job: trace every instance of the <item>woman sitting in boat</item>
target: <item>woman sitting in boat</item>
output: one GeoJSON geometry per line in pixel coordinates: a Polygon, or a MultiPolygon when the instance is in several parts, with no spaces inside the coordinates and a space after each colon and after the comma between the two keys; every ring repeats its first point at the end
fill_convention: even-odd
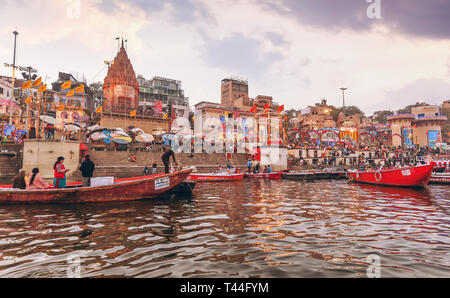
{"type": "Polygon", "coordinates": [[[273,172],[270,164],[269,164],[267,168],[268,169],[268,173],[272,173],[273,172]]]}
{"type": "Polygon", "coordinates": [[[29,190],[46,189],[51,187],[51,185],[50,185],[44,181],[42,177],[39,173],[39,169],[38,168],[34,168],[32,171],[32,173],[29,177],[29,184],[26,189],[29,190]]]}
{"type": "Polygon", "coordinates": [[[220,164],[217,169],[217,172],[222,172],[222,168],[220,164]]]}
{"type": "Polygon", "coordinates": [[[16,189],[21,189],[25,190],[27,186],[26,177],[26,171],[22,169],[23,170],[20,170],[18,175],[14,178],[13,183],[13,188],[16,189]]]}
{"type": "Polygon", "coordinates": [[[65,158],[63,157],[59,157],[54,165],[54,187],[57,188],[65,188],[66,186],[66,173],[70,171],[68,168],[66,171],[64,164],[65,158]]]}

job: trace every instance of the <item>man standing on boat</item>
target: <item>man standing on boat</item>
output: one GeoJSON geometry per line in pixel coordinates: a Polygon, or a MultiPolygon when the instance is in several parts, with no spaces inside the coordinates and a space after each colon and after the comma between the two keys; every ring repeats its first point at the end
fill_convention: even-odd
{"type": "Polygon", "coordinates": [[[93,176],[93,175],[95,168],[95,164],[90,160],[90,156],[88,155],[86,155],[84,160],[80,167],[80,171],[82,172],[82,177],[83,187],[89,187],[91,184],[91,179],[93,176]]]}
{"type": "Polygon", "coordinates": [[[175,164],[177,164],[175,157],[175,153],[174,152],[171,148],[172,147],[168,145],[167,147],[166,145],[166,150],[164,154],[162,156],[162,160],[165,167],[165,174],[169,174],[170,173],[169,166],[170,157],[172,157],[175,164]]]}

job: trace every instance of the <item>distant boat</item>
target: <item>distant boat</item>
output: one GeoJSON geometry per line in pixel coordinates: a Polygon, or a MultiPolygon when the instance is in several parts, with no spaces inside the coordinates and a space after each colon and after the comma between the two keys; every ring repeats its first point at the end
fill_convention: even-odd
{"type": "Polygon", "coordinates": [[[116,182],[110,185],[95,187],[80,187],[74,186],[61,189],[29,190],[5,189],[0,189],[0,204],[69,204],[92,203],[131,201],[145,199],[151,199],[163,194],[182,184],[192,171],[192,169],[187,170],[181,171],[166,175],[158,175],[141,178],[131,179],[127,179],[122,182],[116,182]]]}
{"type": "Polygon", "coordinates": [[[377,185],[390,186],[423,188],[429,183],[435,163],[431,163],[426,165],[408,167],[385,170],[377,171],[359,172],[361,171],[348,171],[348,174],[350,181],[377,185]]]}
{"type": "Polygon", "coordinates": [[[283,171],[278,171],[280,172],[266,173],[259,173],[255,174],[251,173],[245,173],[245,178],[252,178],[269,179],[281,179],[283,174],[283,171]]]}
{"type": "Polygon", "coordinates": [[[450,173],[433,173],[432,175],[429,183],[432,184],[450,184],[450,173]]]}
{"type": "Polygon", "coordinates": [[[234,174],[222,173],[210,173],[208,174],[190,174],[186,180],[186,181],[195,182],[214,182],[233,181],[241,180],[245,177],[243,173],[234,174]]]}

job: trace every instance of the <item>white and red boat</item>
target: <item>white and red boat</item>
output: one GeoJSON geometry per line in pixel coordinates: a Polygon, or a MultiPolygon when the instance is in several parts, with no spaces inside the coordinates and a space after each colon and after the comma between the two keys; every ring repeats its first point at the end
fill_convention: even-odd
{"type": "Polygon", "coordinates": [[[435,163],[432,163],[424,165],[399,168],[375,171],[362,172],[356,171],[349,171],[348,174],[350,181],[378,185],[387,186],[410,187],[423,188],[429,183],[435,163]]]}
{"type": "Polygon", "coordinates": [[[233,181],[242,180],[244,177],[244,173],[234,173],[236,174],[228,173],[208,173],[206,174],[190,174],[186,180],[186,181],[191,182],[216,182],[233,181]]]}
{"type": "Polygon", "coordinates": [[[433,173],[432,175],[429,183],[432,184],[450,184],[450,173],[433,173]]]}
{"type": "Polygon", "coordinates": [[[282,179],[283,171],[278,171],[280,172],[266,173],[255,173],[257,174],[251,173],[245,173],[245,178],[251,178],[270,179],[282,179]]]}

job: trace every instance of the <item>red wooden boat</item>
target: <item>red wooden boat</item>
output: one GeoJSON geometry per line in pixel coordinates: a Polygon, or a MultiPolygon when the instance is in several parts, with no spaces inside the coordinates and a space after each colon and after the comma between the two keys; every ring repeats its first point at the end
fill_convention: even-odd
{"type": "Polygon", "coordinates": [[[283,171],[279,171],[281,172],[265,173],[260,173],[256,174],[250,173],[245,173],[245,178],[254,178],[271,179],[281,179],[283,174],[283,171]]]}
{"type": "Polygon", "coordinates": [[[70,187],[62,189],[26,190],[0,189],[0,204],[48,204],[93,203],[110,202],[129,201],[154,198],[166,192],[171,190],[186,180],[192,169],[188,169],[167,175],[159,175],[129,179],[123,179],[125,182],[117,182],[112,185],[97,187],[70,187]]]}
{"type": "Polygon", "coordinates": [[[434,163],[426,165],[409,167],[377,171],[362,172],[356,171],[349,171],[348,173],[350,181],[377,185],[405,187],[415,187],[419,188],[424,187],[429,183],[434,165],[434,163]]]}
{"type": "Polygon", "coordinates": [[[189,175],[186,181],[193,182],[214,182],[233,181],[242,180],[244,177],[244,173],[235,174],[221,173],[211,173],[207,174],[193,174],[189,175]]]}

